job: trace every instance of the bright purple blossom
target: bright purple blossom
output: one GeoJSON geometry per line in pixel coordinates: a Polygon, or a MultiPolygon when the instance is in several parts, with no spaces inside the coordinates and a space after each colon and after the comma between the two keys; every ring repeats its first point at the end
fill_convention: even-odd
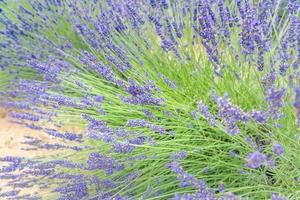
{"type": "Polygon", "coordinates": [[[97,170],[95,169],[104,170],[107,174],[111,174],[116,171],[120,171],[124,169],[124,165],[119,163],[118,161],[114,159],[98,153],[95,152],[90,154],[87,162],[88,166],[87,170],[97,170]]]}
{"type": "Polygon", "coordinates": [[[45,132],[50,135],[58,138],[66,139],[72,141],[82,142],[82,136],[83,138],[82,134],[76,134],[68,132],[62,133],[59,132],[53,129],[45,129],[45,132]]]}
{"type": "Polygon", "coordinates": [[[217,122],[216,118],[215,117],[215,116],[210,113],[207,105],[205,105],[201,102],[199,102],[198,105],[198,109],[201,113],[208,121],[211,126],[215,126],[217,122]]]}
{"type": "Polygon", "coordinates": [[[286,92],[287,91],[283,88],[279,89],[281,90],[276,90],[275,86],[273,84],[270,89],[267,91],[266,98],[267,103],[268,101],[269,107],[267,112],[269,116],[275,119],[279,119],[279,118],[283,117],[283,115],[281,111],[281,108],[285,105],[284,100],[284,96],[286,92]]]}
{"type": "Polygon", "coordinates": [[[284,153],[284,149],[281,145],[280,143],[276,142],[275,142],[272,147],[272,152],[273,150],[274,154],[278,155],[282,155],[284,153]]]}
{"type": "Polygon", "coordinates": [[[244,123],[248,122],[249,118],[248,114],[244,112],[241,108],[238,107],[233,105],[229,100],[229,98],[228,94],[225,94],[224,97],[218,97],[215,93],[211,96],[218,106],[218,116],[222,121],[226,127],[226,131],[231,134],[234,135],[238,134],[240,131],[240,129],[237,124],[238,122],[242,122],[244,123]]]}
{"type": "Polygon", "coordinates": [[[256,169],[257,168],[258,168],[265,164],[267,158],[266,155],[257,151],[256,151],[252,153],[250,153],[248,154],[246,158],[245,157],[246,162],[245,166],[256,169]]]}

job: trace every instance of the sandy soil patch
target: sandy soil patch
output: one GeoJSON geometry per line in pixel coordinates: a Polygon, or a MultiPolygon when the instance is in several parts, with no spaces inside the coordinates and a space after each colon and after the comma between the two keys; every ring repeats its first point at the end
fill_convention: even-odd
{"type": "Polygon", "coordinates": [[[0,155],[1,157],[9,155],[25,157],[33,157],[40,156],[51,153],[49,150],[29,151],[25,151],[21,149],[26,147],[26,145],[22,144],[22,141],[24,141],[24,136],[30,136],[38,138],[44,140],[42,141],[47,141],[51,140],[51,138],[43,132],[41,131],[31,129],[18,124],[12,123],[11,119],[8,117],[7,110],[3,109],[0,109],[0,150],[1,154],[0,155]]]}
{"type": "MultiPolygon", "coordinates": [[[[21,149],[29,146],[21,143],[24,141],[24,136],[30,136],[38,138],[44,141],[51,141],[55,140],[48,135],[41,131],[31,129],[24,126],[13,123],[11,119],[9,118],[7,110],[0,108],[0,157],[11,156],[17,156],[29,158],[38,157],[45,155],[57,154],[57,151],[52,151],[40,149],[37,151],[25,151],[21,149]]],[[[0,189],[2,189],[0,193],[8,191],[13,190],[13,188],[5,186],[9,180],[0,180],[0,189]]],[[[29,193],[33,194],[35,192],[40,193],[45,192],[36,187],[26,189],[25,193],[29,193]]],[[[0,162],[0,168],[4,165],[0,162]]],[[[0,197],[0,199],[3,198],[5,197],[0,197]]]]}

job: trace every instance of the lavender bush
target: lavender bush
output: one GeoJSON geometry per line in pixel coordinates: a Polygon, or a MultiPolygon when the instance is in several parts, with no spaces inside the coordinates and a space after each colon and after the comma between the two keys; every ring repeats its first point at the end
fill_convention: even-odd
{"type": "Polygon", "coordinates": [[[299,71],[300,53],[300,33],[299,2],[294,0],[285,1],[275,0],[228,0],[109,0],[105,1],[91,0],[35,0],[21,1],[1,0],[0,5],[0,70],[1,105],[10,109],[10,116],[16,123],[45,133],[56,139],[49,142],[27,135],[22,142],[28,146],[23,151],[37,151],[41,148],[59,152],[56,156],[47,156],[29,159],[12,155],[1,157],[0,180],[6,180],[10,189],[0,189],[0,197],[8,199],[108,199],[150,199],[198,200],[219,199],[300,199],[300,75],[299,71]],[[44,192],[30,193],[32,186],[44,192]],[[75,131],[68,131],[66,127],[72,127],[75,131]]]}

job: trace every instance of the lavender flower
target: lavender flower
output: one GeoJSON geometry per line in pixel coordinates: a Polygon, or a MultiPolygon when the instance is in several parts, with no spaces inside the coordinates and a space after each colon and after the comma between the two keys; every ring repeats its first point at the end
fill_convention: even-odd
{"type": "Polygon", "coordinates": [[[297,125],[289,119],[300,121],[299,56],[299,3],[294,0],[285,1],[265,0],[254,1],[190,0],[124,0],[88,1],[34,0],[11,3],[7,0],[0,1],[0,105],[9,109],[13,123],[30,128],[41,134],[47,134],[56,138],[60,142],[48,141],[27,133],[21,148],[26,154],[41,150],[58,154],[52,157],[47,154],[30,159],[13,156],[1,157],[0,179],[8,182],[7,187],[14,188],[12,192],[1,189],[0,197],[11,199],[36,199],[37,195],[24,194],[28,188],[37,186],[42,189],[50,189],[59,199],[118,199],[122,200],[139,198],[212,200],[217,199],[242,199],[228,190],[237,191],[239,195],[254,199],[279,198],[278,191],[293,197],[297,196],[297,158],[289,153],[283,164],[279,156],[292,149],[297,150],[297,125]],[[274,141],[273,132],[279,135],[286,132],[284,145],[274,141]],[[283,173],[281,165],[289,165],[291,176],[274,176],[283,173]],[[271,194],[262,191],[270,187],[275,191],[271,194]],[[68,126],[81,132],[65,131],[68,126]],[[247,152],[244,141],[249,146],[253,152],[247,152]],[[295,113],[289,111],[293,102],[295,113]],[[283,131],[274,131],[280,125],[283,131]],[[264,154],[269,149],[274,153],[264,154]],[[261,177],[267,177],[267,181],[262,181],[261,177]],[[282,183],[289,183],[288,189],[282,183]],[[250,168],[248,173],[244,167],[250,168]]]}
{"type": "Polygon", "coordinates": [[[295,88],[295,99],[293,105],[295,109],[296,113],[297,119],[298,124],[300,125],[300,86],[299,86],[295,88]]]}
{"type": "Polygon", "coordinates": [[[129,79],[129,86],[126,88],[127,92],[132,96],[126,97],[122,96],[120,97],[123,102],[132,104],[149,105],[161,105],[164,103],[164,99],[162,98],[156,98],[153,93],[154,90],[156,90],[155,84],[154,86],[153,83],[149,82],[147,85],[141,86],[131,79],[129,79]]]}
{"type": "Polygon", "coordinates": [[[284,152],[284,150],[280,143],[276,142],[273,144],[272,150],[274,153],[274,154],[278,155],[282,155],[284,152]]]}
{"type": "Polygon", "coordinates": [[[88,169],[91,170],[99,169],[104,170],[107,174],[111,174],[116,171],[119,171],[124,169],[124,167],[123,165],[118,163],[118,161],[117,161],[112,158],[102,155],[98,153],[95,152],[90,154],[87,162],[88,166],[88,169]]]}
{"type": "Polygon", "coordinates": [[[61,199],[70,199],[75,198],[82,199],[88,196],[88,190],[86,178],[82,175],[79,175],[75,178],[77,179],[72,180],[73,183],[69,184],[66,186],[57,188],[55,191],[60,192],[62,196],[61,195],[61,199]]]}
{"type": "Polygon", "coordinates": [[[193,195],[195,195],[195,199],[204,199],[210,197],[209,199],[214,199],[214,195],[213,191],[209,190],[207,187],[205,182],[201,180],[197,180],[194,176],[185,172],[176,160],[171,163],[169,163],[165,166],[169,168],[173,171],[173,172],[177,174],[177,178],[181,181],[186,184],[188,184],[197,189],[197,192],[193,195]]]}
{"type": "Polygon", "coordinates": [[[240,198],[233,193],[229,192],[227,193],[225,193],[225,194],[221,196],[220,200],[240,200],[240,198]]]}
{"type": "Polygon", "coordinates": [[[228,132],[231,134],[235,135],[239,133],[240,131],[239,127],[237,126],[237,122],[239,122],[240,121],[245,123],[248,122],[249,118],[248,114],[243,111],[242,109],[231,104],[228,99],[228,94],[225,94],[224,97],[219,97],[215,94],[213,94],[213,99],[217,104],[219,109],[218,114],[218,115],[222,120],[226,127],[228,132]]]}
{"type": "Polygon", "coordinates": [[[282,196],[278,194],[274,194],[274,192],[271,196],[271,200],[287,200],[287,198],[282,196]]]}
{"type": "Polygon", "coordinates": [[[256,144],[248,134],[245,139],[248,144],[253,148],[256,148],[257,145],[256,144]]]}
{"type": "Polygon", "coordinates": [[[151,123],[146,120],[136,120],[132,119],[127,121],[127,125],[131,127],[147,127],[154,131],[155,132],[162,133],[160,134],[165,134],[166,132],[164,128],[157,125],[155,125],[151,123]]]}
{"type": "Polygon", "coordinates": [[[58,132],[58,131],[51,129],[45,129],[45,131],[46,133],[55,137],[66,139],[72,141],[82,142],[82,136],[83,138],[82,134],[74,134],[69,132],[65,132],[64,134],[58,132]]]}
{"type": "Polygon", "coordinates": [[[284,105],[284,100],[283,98],[285,94],[286,90],[283,88],[279,90],[275,90],[275,86],[273,85],[267,92],[266,96],[266,100],[269,104],[268,115],[273,118],[276,119],[278,119],[282,117],[281,109],[284,105]]]}
{"type": "Polygon", "coordinates": [[[156,121],[157,119],[154,114],[150,111],[146,109],[143,109],[143,112],[147,117],[152,119],[156,121]]]}
{"type": "Polygon", "coordinates": [[[254,120],[259,123],[263,123],[262,124],[266,122],[268,118],[268,116],[266,112],[262,111],[260,111],[254,110],[249,113],[249,114],[253,120],[254,118],[254,120]]]}
{"type": "Polygon", "coordinates": [[[12,197],[18,195],[20,192],[20,190],[12,190],[7,192],[1,193],[0,192],[0,197],[12,197]]]}
{"type": "Polygon", "coordinates": [[[257,151],[256,151],[252,153],[249,153],[245,159],[247,161],[245,165],[245,166],[256,169],[257,168],[258,168],[265,164],[267,156],[257,151]]]}
{"type": "Polygon", "coordinates": [[[11,112],[10,115],[11,117],[22,120],[37,121],[41,120],[40,119],[40,117],[39,116],[27,113],[23,113],[11,112]]]}
{"type": "Polygon", "coordinates": [[[208,121],[211,126],[217,125],[216,124],[216,118],[209,112],[208,108],[209,107],[203,104],[204,103],[199,102],[198,105],[198,109],[202,114],[208,121]]]}
{"type": "Polygon", "coordinates": [[[225,188],[224,184],[223,183],[219,183],[218,186],[218,190],[219,192],[223,192],[225,188]]]}
{"type": "Polygon", "coordinates": [[[176,89],[176,83],[167,78],[166,76],[160,73],[157,75],[162,78],[165,83],[166,84],[170,87],[174,89],[175,87],[176,89]]]}
{"type": "Polygon", "coordinates": [[[177,153],[175,153],[171,155],[172,159],[175,160],[179,160],[185,158],[187,155],[185,151],[180,151],[177,153]]]}
{"type": "Polygon", "coordinates": [[[0,171],[1,173],[6,172],[4,173],[16,171],[17,169],[21,169],[23,168],[22,164],[22,160],[25,158],[19,157],[8,156],[0,158],[0,162],[8,162],[10,163],[9,166],[4,167],[0,168],[0,171]]]}

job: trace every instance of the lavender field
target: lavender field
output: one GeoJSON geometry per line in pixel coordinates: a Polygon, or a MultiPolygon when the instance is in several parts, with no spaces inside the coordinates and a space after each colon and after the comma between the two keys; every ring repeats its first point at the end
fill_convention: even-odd
{"type": "Polygon", "coordinates": [[[296,0],[0,0],[0,149],[0,200],[45,200],[219,200],[300,200],[300,2],[296,0]]]}

